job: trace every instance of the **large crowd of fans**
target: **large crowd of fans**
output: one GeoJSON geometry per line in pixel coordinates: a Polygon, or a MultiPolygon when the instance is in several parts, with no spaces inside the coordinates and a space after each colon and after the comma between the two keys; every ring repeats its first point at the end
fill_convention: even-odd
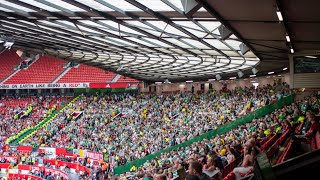
{"type": "Polygon", "coordinates": [[[319,121],[320,117],[319,111],[320,105],[319,100],[314,96],[284,107],[273,112],[261,118],[256,118],[251,122],[236,128],[222,135],[203,140],[200,142],[195,142],[190,146],[166,153],[145,163],[140,167],[135,167],[131,168],[131,172],[127,172],[119,177],[123,179],[127,178],[136,179],[144,178],[153,179],[169,179],[180,176],[178,173],[182,168],[190,173],[186,179],[212,179],[206,175],[215,172],[222,178],[222,172],[227,165],[238,159],[242,160],[241,164],[232,171],[237,179],[241,179],[241,177],[253,169],[254,160],[260,152],[261,142],[272,135],[279,137],[286,132],[289,131],[296,143],[300,145],[295,147],[294,151],[300,151],[300,153],[305,153],[301,150],[301,143],[314,143],[315,139],[315,134],[320,131],[319,121]],[[306,122],[301,135],[295,135],[293,130],[302,122],[300,117],[306,117],[306,122]]]}
{"type": "MultiPolygon", "coordinates": [[[[240,158],[243,153],[245,154],[243,161],[242,167],[235,169],[236,174],[247,172],[252,166],[254,157],[260,152],[260,146],[259,142],[267,136],[274,133],[283,134],[289,127],[284,123],[288,120],[283,120],[278,117],[281,115],[288,115],[288,117],[293,114],[295,105],[290,105],[276,111],[264,117],[255,119],[250,123],[238,127],[222,135],[219,135],[210,139],[206,139],[200,142],[196,142],[191,145],[184,148],[179,148],[178,150],[161,154],[161,156],[152,160],[151,162],[147,161],[144,165],[138,168],[134,174],[137,176],[159,176],[164,175],[168,177],[169,179],[173,177],[175,172],[181,168],[187,168],[192,161],[196,161],[202,165],[204,171],[216,171],[214,170],[222,171],[226,165],[240,158]]],[[[292,118],[292,124],[294,122],[292,118]]]]}
{"type": "Polygon", "coordinates": [[[184,142],[222,125],[272,102],[278,100],[277,94],[269,92],[274,88],[271,86],[265,86],[257,89],[251,88],[237,89],[232,91],[229,95],[221,94],[217,92],[209,94],[196,95],[188,94],[149,96],[140,96],[120,95],[100,97],[92,96],[84,96],[73,104],[71,109],[65,111],[71,111],[76,110],[84,112],[84,115],[76,121],[70,120],[67,112],[61,113],[59,117],[36,135],[33,139],[32,145],[38,141],[39,145],[54,147],[78,148],[101,152],[106,151],[109,157],[109,162],[114,162],[114,166],[119,166],[177,144],[184,142]]]}
{"type": "Polygon", "coordinates": [[[42,120],[48,116],[51,112],[54,105],[57,109],[64,103],[69,101],[71,99],[68,97],[61,97],[49,96],[45,97],[41,96],[39,97],[29,97],[25,98],[15,97],[2,97],[0,100],[0,120],[1,118],[0,127],[0,136],[8,138],[12,136],[16,135],[22,130],[28,127],[32,127],[38,124],[42,120]]]}
{"type": "MultiPolygon", "coordinates": [[[[252,87],[239,88],[229,91],[213,91],[207,94],[182,94],[153,96],[149,95],[130,95],[126,94],[118,95],[83,95],[67,108],[59,112],[55,120],[46,125],[30,138],[23,142],[23,145],[58,147],[73,149],[84,149],[96,152],[103,152],[105,162],[101,163],[101,168],[95,175],[99,177],[103,171],[106,176],[111,176],[112,172],[109,166],[117,167],[154,153],[160,150],[185,142],[237,119],[264,106],[275,103],[284,96],[292,94],[286,84],[275,84],[256,88],[252,87]],[[77,116],[80,112],[82,116],[77,116]]],[[[305,130],[306,134],[294,136],[295,142],[309,142],[310,131],[319,130],[318,120],[313,121],[319,114],[319,102],[317,98],[313,97],[301,101],[288,105],[263,117],[256,118],[249,123],[240,126],[224,134],[200,141],[186,147],[181,147],[173,151],[164,153],[139,167],[134,165],[128,173],[122,174],[119,178],[129,178],[138,179],[143,178],[166,179],[176,177],[179,170],[184,169],[189,171],[188,179],[194,175],[203,179],[208,178],[205,173],[216,172],[222,177],[222,170],[229,164],[237,160],[243,160],[241,166],[233,169],[237,179],[251,169],[256,155],[260,153],[260,142],[271,134],[281,135],[288,130],[292,131],[299,122],[298,118],[303,114],[308,120],[305,130]]],[[[70,100],[66,98],[47,97],[19,99],[1,98],[0,107],[1,129],[1,137],[14,135],[26,127],[35,125],[41,121],[54,104],[61,106],[70,100]],[[10,100],[18,100],[19,104],[15,106],[10,104],[10,100]],[[8,126],[9,122],[16,126],[8,126]]],[[[85,159],[80,162],[91,167],[85,159]]]]}

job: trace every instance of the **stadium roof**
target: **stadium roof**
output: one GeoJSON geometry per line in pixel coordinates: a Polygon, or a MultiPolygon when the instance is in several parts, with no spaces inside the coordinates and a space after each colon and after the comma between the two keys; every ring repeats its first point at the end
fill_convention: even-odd
{"type": "MultiPolygon", "coordinates": [[[[271,70],[278,70],[288,65],[288,53],[291,48],[299,48],[298,44],[287,43],[285,37],[286,33],[293,33],[288,26],[287,21],[280,23],[275,12],[281,10],[285,20],[295,15],[292,11],[285,12],[288,3],[298,9],[305,6],[299,6],[299,1],[285,1],[281,4],[277,1],[258,1],[254,0],[236,1],[226,0],[222,1],[190,0],[54,0],[8,0],[0,2],[0,32],[3,37],[10,37],[14,39],[14,48],[39,50],[53,56],[95,66],[121,74],[142,80],[158,81],[168,79],[172,81],[193,80],[202,80],[214,78],[216,74],[226,73],[230,75],[239,71],[250,70],[259,64],[258,68],[262,73],[271,70]],[[218,29],[222,24],[226,28],[234,34],[224,40],[218,29]],[[242,42],[252,51],[242,54],[239,47],[242,42]]],[[[319,14],[317,10],[310,6],[312,12],[319,14]]]]}

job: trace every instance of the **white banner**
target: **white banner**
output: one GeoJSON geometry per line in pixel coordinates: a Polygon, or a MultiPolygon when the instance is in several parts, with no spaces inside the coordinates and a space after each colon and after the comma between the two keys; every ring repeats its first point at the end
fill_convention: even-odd
{"type": "Polygon", "coordinates": [[[99,160],[103,159],[103,154],[94,152],[84,151],[84,157],[88,157],[93,160],[99,160]]]}
{"type": "Polygon", "coordinates": [[[56,156],[56,148],[46,147],[40,147],[39,150],[39,152],[44,153],[45,153],[46,156],[50,159],[54,159],[56,156]]]}
{"type": "Polygon", "coordinates": [[[89,83],[61,83],[45,84],[41,83],[43,84],[0,84],[0,89],[52,89],[69,88],[89,88],[89,83]]]}

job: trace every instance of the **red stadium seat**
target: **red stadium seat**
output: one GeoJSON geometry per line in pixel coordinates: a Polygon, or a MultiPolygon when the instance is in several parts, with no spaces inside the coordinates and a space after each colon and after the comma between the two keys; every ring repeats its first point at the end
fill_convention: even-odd
{"type": "Polygon", "coordinates": [[[127,77],[125,77],[121,75],[119,79],[116,81],[117,83],[122,82],[140,82],[138,80],[127,77]]]}
{"type": "Polygon", "coordinates": [[[222,179],[224,180],[235,180],[235,174],[231,171],[227,176],[222,179]]]}
{"type": "Polygon", "coordinates": [[[58,80],[58,83],[82,83],[86,82],[103,83],[109,82],[114,78],[115,74],[111,72],[106,73],[105,71],[99,68],[93,67],[86,65],[81,65],[77,68],[75,67],[69,70],[63,77],[58,80]]]}
{"type": "Polygon", "coordinates": [[[24,70],[20,70],[20,71],[5,82],[4,84],[25,84],[44,83],[50,83],[54,80],[65,70],[63,67],[65,61],[51,57],[46,56],[42,56],[33,64],[28,68],[24,70]]]}
{"type": "Polygon", "coordinates": [[[320,149],[320,132],[317,132],[315,139],[316,139],[316,149],[314,149],[312,150],[320,149]]]}
{"type": "Polygon", "coordinates": [[[281,163],[289,158],[290,155],[293,150],[293,140],[290,140],[285,150],[278,160],[277,163],[277,164],[281,163]]]}
{"type": "Polygon", "coordinates": [[[276,135],[273,135],[268,141],[261,146],[261,151],[262,151],[268,148],[276,141],[277,137],[276,135]]]}
{"type": "Polygon", "coordinates": [[[20,63],[20,57],[14,52],[16,51],[4,51],[0,56],[1,71],[0,72],[0,81],[4,80],[6,78],[14,72],[14,67],[19,65],[20,63]]]}
{"type": "Polygon", "coordinates": [[[260,143],[261,146],[269,140],[269,139],[273,136],[269,135],[268,136],[261,140],[260,143]]]}

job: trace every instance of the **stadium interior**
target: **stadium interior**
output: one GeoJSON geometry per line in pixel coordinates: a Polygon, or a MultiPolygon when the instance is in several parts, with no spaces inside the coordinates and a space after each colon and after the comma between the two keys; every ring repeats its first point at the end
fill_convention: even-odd
{"type": "Polygon", "coordinates": [[[210,180],[256,180],[317,179],[320,164],[320,1],[314,0],[244,0],[240,1],[224,0],[0,0],[0,180],[210,180]]]}

